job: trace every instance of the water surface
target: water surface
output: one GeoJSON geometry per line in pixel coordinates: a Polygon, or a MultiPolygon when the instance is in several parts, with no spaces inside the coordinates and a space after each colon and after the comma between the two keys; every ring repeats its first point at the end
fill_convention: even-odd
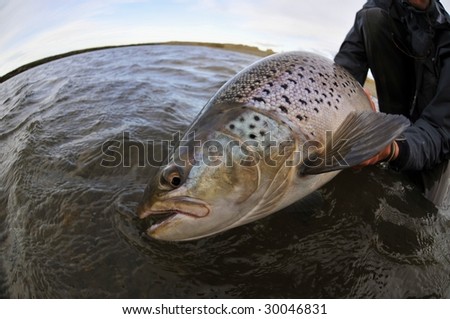
{"type": "Polygon", "coordinates": [[[404,175],[378,168],[343,172],[321,190],[323,202],[308,206],[297,204],[267,218],[212,237],[185,243],[171,243],[152,240],[143,235],[144,226],[134,213],[148,179],[156,171],[132,145],[171,138],[173,133],[186,128],[207,101],[221,85],[238,71],[259,58],[255,56],[202,47],[176,46],[143,46],[102,50],[69,57],[40,66],[14,77],[0,85],[0,296],[18,298],[40,297],[103,298],[240,298],[431,297],[450,297],[450,222],[448,217],[435,209],[404,175]],[[100,165],[106,155],[101,152],[105,142],[117,149],[124,164],[115,167],[100,165]]]}

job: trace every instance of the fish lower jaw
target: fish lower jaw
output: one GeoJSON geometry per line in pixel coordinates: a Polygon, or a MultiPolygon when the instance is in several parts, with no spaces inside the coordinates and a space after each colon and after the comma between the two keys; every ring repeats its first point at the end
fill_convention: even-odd
{"type": "Polygon", "coordinates": [[[191,213],[177,210],[158,211],[154,211],[148,210],[150,211],[146,211],[140,215],[140,218],[143,219],[147,218],[151,220],[152,224],[146,231],[148,235],[152,236],[156,230],[165,225],[169,223],[178,216],[186,216],[190,218],[202,218],[202,216],[198,216],[191,213]]]}
{"type": "Polygon", "coordinates": [[[188,197],[174,197],[176,198],[165,199],[158,201],[146,206],[142,206],[138,213],[140,219],[146,219],[145,224],[149,225],[146,231],[148,236],[158,239],[161,232],[161,230],[164,234],[167,229],[175,227],[178,223],[203,218],[209,215],[211,211],[211,207],[205,202],[199,199],[188,197]]]}
{"type": "Polygon", "coordinates": [[[183,215],[194,218],[200,218],[204,217],[209,214],[202,215],[204,214],[197,214],[192,212],[188,212],[175,209],[169,209],[167,210],[157,210],[159,211],[153,210],[147,210],[139,214],[139,219],[143,219],[155,216],[161,216],[165,215],[168,217],[165,219],[178,215],[183,215]]]}
{"type": "Polygon", "coordinates": [[[178,211],[169,210],[167,211],[153,211],[149,210],[140,214],[140,219],[145,219],[148,227],[146,228],[145,233],[149,236],[153,238],[156,231],[160,228],[168,224],[178,216],[183,215],[191,217],[195,217],[188,214],[178,211]]]}
{"type": "Polygon", "coordinates": [[[140,213],[139,216],[140,219],[145,219],[147,218],[156,216],[159,217],[166,215],[167,217],[168,218],[173,216],[177,214],[190,215],[192,214],[187,213],[177,210],[147,210],[145,211],[140,213]]]}
{"type": "Polygon", "coordinates": [[[163,216],[162,219],[157,220],[153,222],[153,223],[146,231],[149,236],[153,236],[151,235],[159,228],[168,223],[173,219],[179,214],[181,214],[178,212],[153,212],[148,216],[163,216]]]}

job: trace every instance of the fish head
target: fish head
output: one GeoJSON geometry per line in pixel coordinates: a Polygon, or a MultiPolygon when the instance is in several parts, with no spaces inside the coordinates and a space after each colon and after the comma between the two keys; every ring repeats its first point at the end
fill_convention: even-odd
{"type": "MultiPolygon", "coordinates": [[[[216,123],[200,133],[185,140],[173,151],[168,164],[159,170],[147,186],[143,200],[138,210],[139,217],[153,219],[160,215],[166,217],[146,230],[149,236],[158,239],[172,241],[192,240],[211,235],[255,220],[255,209],[270,187],[275,176],[280,176],[279,171],[281,165],[268,165],[262,157],[262,148],[258,141],[246,141],[242,135],[223,128],[233,126],[226,118],[217,119],[216,123]]],[[[255,117],[251,111],[244,117],[255,117]]],[[[275,187],[282,193],[283,187],[275,187]]],[[[261,122],[265,116],[260,115],[261,122]]],[[[285,180],[286,176],[280,177],[285,180]]]]}
{"type": "Polygon", "coordinates": [[[259,183],[259,167],[251,156],[239,146],[239,142],[234,137],[217,132],[216,134],[210,134],[206,143],[202,140],[203,146],[191,154],[182,151],[178,159],[172,158],[170,163],[159,170],[147,187],[139,213],[141,218],[164,214],[168,217],[146,230],[148,235],[158,239],[174,241],[194,239],[214,234],[233,224],[243,216],[250,208],[247,201],[257,190],[259,183]]]}

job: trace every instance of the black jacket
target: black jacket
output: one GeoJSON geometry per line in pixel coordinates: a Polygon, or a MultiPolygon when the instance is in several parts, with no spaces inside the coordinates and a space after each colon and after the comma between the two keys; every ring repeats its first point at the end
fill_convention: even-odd
{"type": "MultiPolygon", "coordinates": [[[[350,71],[362,85],[365,80],[369,69],[363,36],[361,29],[363,16],[361,12],[366,9],[376,7],[387,11],[392,19],[398,23],[402,23],[410,35],[407,39],[412,54],[426,54],[420,74],[416,76],[421,78],[415,89],[415,97],[410,104],[404,106],[405,110],[401,113],[409,117],[413,124],[404,133],[407,142],[400,143],[400,154],[394,165],[403,170],[421,170],[431,168],[437,164],[450,158],[450,18],[440,2],[436,0],[432,0],[429,9],[425,11],[420,11],[413,8],[404,0],[369,0],[357,14],[354,25],[347,36],[335,58],[335,62],[350,71]]],[[[380,104],[380,110],[389,108],[380,104]]]]}

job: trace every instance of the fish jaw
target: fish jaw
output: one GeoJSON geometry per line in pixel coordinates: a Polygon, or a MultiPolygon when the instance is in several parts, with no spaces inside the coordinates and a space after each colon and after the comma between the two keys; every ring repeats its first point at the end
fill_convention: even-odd
{"type": "Polygon", "coordinates": [[[154,239],[165,241],[189,241],[199,239],[208,236],[212,235],[217,232],[206,233],[194,232],[190,232],[190,236],[186,236],[186,227],[193,229],[198,228],[198,218],[191,215],[181,214],[176,214],[157,224],[153,225],[147,229],[146,234],[150,237],[154,239]]]}
{"type": "Polygon", "coordinates": [[[201,200],[185,196],[181,196],[155,202],[148,207],[142,207],[138,214],[140,219],[156,217],[167,215],[167,218],[154,224],[145,231],[151,237],[158,239],[171,241],[186,240],[184,235],[176,231],[178,223],[179,224],[189,223],[199,219],[207,217],[211,213],[211,208],[209,204],[201,200]]]}
{"type": "Polygon", "coordinates": [[[207,216],[210,212],[211,208],[207,203],[201,200],[189,197],[182,196],[184,197],[176,197],[172,198],[162,201],[158,201],[153,204],[150,208],[141,210],[138,216],[142,219],[147,217],[151,215],[164,214],[170,212],[182,214],[193,217],[200,218],[207,216]]]}
{"type": "Polygon", "coordinates": [[[233,225],[239,220],[245,217],[246,214],[251,211],[254,204],[253,199],[245,203],[238,203],[234,202],[228,198],[221,198],[210,204],[198,199],[187,196],[178,196],[170,198],[164,199],[160,198],[152,203],[139,207],[138,215],[141,219],[158,220],[161,216],[165,219],[155,222],[146,230],[146,234],[151,238],[165,241],[185,241],[196,240],[205,237],[214,235],[234,227],[233,225]]]}
{"type": "Polygon", "coordinates": [[[231,228],[233,224],[244,216],[251,210],[252,200],[245,203],[237,203],[229,198],[219,198],[210,204],[205,201],[185,195],[170,197],[170,194],[147,203],[141,206],[138,211],[138,216],[142,219],[147,219],[151,222],[158,219],[162,216],[164,220],[155,222],[146,230],[146,234],[150,237],[155,239],[167,241],[185,241],[194,240],[219,233],[231,228]]]}

